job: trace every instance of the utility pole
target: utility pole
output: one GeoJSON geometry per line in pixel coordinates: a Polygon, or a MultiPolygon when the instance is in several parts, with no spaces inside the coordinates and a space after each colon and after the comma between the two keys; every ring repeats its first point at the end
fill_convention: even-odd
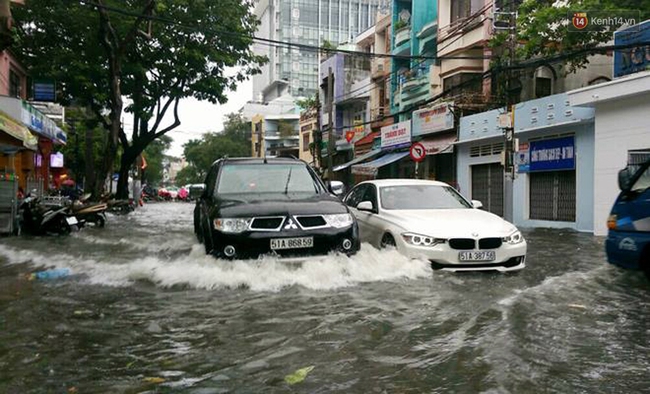
{"type": "Polygon", "coordinates": [[[515,116],[515,101],[513,97],[514,77],[513,67],[516,60],[517,32],[516,26],[517,20],[516,5],[515,0],[510,0],[507,11],[503,12],[496,11],[493,20],[495,30],[508,30],[508,46],[507,44],[508,56],[507,69],[505,75],[505,107],[506,113],[502,115],[499,123],[504,130],[504,151],[503,155],[504,175],[504,218],[509,221],[513,221],[513,214],[514,200],[513,196],[514,180],[516,176],[516,169],[514,161],[514,154],[518,149],[518,145],[514,135],[515,116]],[[504,19],[508,20],[504,23],[504,19]]]}
{"type": "Polygon", "coordinates": [[[321,114],[321,107],[320,102],[319,91],[317,91],[316,96],[316,128],[313,133],[314,147],[314,152],[315,156],[314,161],[319,171],[322,171],[322,137],[321,114]]]}
{"type": "Polygon", "coordinates": [[[328,72],[328,78],[327,87],[328,91],[327,98],[328,122],[328,180],[331,181],[333,177],[333,154],[335,147],[335,141],[333,115],[333,74],[332,69],[333,68],[329,67],[328,72]]]}

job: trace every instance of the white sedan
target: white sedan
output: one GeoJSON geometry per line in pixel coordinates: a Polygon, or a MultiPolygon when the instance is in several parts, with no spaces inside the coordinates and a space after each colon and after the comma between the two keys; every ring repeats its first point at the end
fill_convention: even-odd
{"type": "Polygon", "coordinates": [[[519,270],[525,267],[527,245],[522,235],[514,225],[493,214],[480,209],[483,205],[478,201],[469,202],[450,186],[443,182],[409,179],[387,179],[367,181],[358,184],[345,196],[344,200],[358,220],[361,241],[370,243],[376,247],[394,247],[409,258],[430,260],[433,268],[454,271],[494,270],[503,272],[519,270]]]}

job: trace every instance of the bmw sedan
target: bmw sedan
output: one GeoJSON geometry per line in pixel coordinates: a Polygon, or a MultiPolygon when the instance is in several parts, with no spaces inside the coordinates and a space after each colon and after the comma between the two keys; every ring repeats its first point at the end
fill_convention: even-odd
{"type": "Polygon", "coordinates": [[[433,268],[454,271],[473,271],[480,270],[513,271],[524,268],[527,245],[522,235],[514,225],[491,213],[481,210],[481,203],[477,201],[469,202],[448,184],[435,181],[404,179],[371,180],[358,184],[345,196],[344,201],[351,209],[359,224],[361,240],[377,247],[394,247],[409,258],[430,260],[433,268]]]}
{"type": "Polygon", "coordinates": [[[205,188],[196,205],[194,213],[194,227],[197,237],[205,246],[206,253],[222,258],[235,259],[255,258],[259,256],[269,254],[287,258],[327,254],[331,252],[339,252],[351,255],[359,251],[358,224],[347,207],[304,161],[287,158],[271,158],[267,159],[249,158],[230,159],[226,158],[214,162],[207,176],[205,188]]]}

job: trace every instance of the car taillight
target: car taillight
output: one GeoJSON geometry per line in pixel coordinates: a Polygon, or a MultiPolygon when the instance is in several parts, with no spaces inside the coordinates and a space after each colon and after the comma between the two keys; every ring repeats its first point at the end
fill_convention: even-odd
{"type": "Polygon", "coordinates": [[[613,230],[617,229],[616,228],[617,219],[617,215],[613,214],[608,217],[607,224],[608,229],[613,230]]]}

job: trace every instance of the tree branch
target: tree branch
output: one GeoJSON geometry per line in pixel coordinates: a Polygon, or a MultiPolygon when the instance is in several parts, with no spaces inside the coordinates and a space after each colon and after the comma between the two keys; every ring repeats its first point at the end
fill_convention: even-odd
{"type": "Polygon", "coordinates": [[[180,100],[180,96],[175,99],[174,110],[174,116],[175,120],[172,124],[158,132],[154,134],[154,139],[155,139],[159,138],[168,132],[179,126],[181,123],[178,114],[178,105],[180,100]]]}
{"type": "MultiPolygon", "coordinates": [[[[167,101],[161,109],[160,106],[158,108],[156,120],[153,126],[150,130],[153,134],[157,131],[163,118],[170,106],[173,101],[176,100],[175,108],[177,107],[179,97],[173,98],[175,97],[169,97],[167,101]]],[[[185,84],[181,84],[180,80],[175,83],[170,91],[180,86],[182,88],[185,84]]]]}
{"type": "MultiPolygon", "coordinates": [[[[119,44],[118,48],[120,55],[124,53],[127,47],[135,38],[139,33],[140,29],[139,28],[140,24],[146,19],[152,15],[153,10],[155,2],[154,0],[148,0],[143,10],[134,23],[129,31],[122,40],[119,44]]],[[[148,28],[151,30],[151,20],[148,28]]]]}
{"type": "Polygon", "coordinates": [[[126,150],[129,146],[129,142],[127,137],[125,133],[123,128],[120,128],[119,137],[120,142],[124,150],[126,150]]]}
{"type": "Polygon", "coordinates": [[[106,130],[110,130],[111,126],[109,122],[107,122],[105,118],[101,113],[102,108],[98,105],[97,104],[96,102],[92,101],[90,105],[90,107],[92,111],[95,115],[98,120],[106,130]]]}

